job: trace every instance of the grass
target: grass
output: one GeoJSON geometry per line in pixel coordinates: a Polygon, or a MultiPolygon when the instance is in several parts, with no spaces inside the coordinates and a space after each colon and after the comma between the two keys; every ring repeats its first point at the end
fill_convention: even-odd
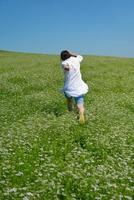
{"type": "Polygon", "coordinates": [[[63,84],[63,75],[61,70],[58,56],[5,52],[0,51],[0,56],[0,99],[0,111],[1,115],[0,132],[0,177],[0,199],[9,200],[15,199],[30,200],[93,200],[132,200],[134,197],[134,129],[134,93],[133,89],[134,83],[134,59],[130,58],[101,57],[91,56],[85,56],[81,68],[84,81],[90,86],[90,91],[85,98],[87,121],[83,126],[79,125],[77,118],[74,113],[67,113],[64,96],[59,92],[63,84]]]}

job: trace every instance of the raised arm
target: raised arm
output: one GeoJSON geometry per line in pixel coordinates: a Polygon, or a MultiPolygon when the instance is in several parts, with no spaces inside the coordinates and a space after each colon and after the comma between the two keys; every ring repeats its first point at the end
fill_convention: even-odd
{"type": "Polygon", "coordinates": [[[80,63],[83,59],[84,58],[80,55],[75,53],[69,52],[71,56],[72,54],[73,57],[77,57],[80,63]]]}
{"type": "Polygon", "coordinates": [[[74,53],[69,51],[70,55],[76,57],[77,57],[78,54],[74,53]]]}

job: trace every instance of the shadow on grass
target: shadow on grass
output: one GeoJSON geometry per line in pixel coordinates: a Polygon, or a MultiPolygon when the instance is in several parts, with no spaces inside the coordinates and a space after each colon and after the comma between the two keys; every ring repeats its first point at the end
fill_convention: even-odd
{"type": "Polygon", "coordinates": [[[65,106],[60,104],[61,103],[56,102],[50,105],[47,105],[41,110],[47,114],[51,114],[57,116],[55,117],[59,117],[62,116],[65,112],[65,106]]]}
{"type": "Polygon", "coordinates": [[[134,113],[134,108],[132,104],[128,103],[126,103],[125,108],[131,112],[134,113]]]}

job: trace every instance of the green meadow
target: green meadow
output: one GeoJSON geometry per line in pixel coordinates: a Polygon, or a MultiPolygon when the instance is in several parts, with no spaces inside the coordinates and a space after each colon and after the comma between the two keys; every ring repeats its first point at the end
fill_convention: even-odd
{"type": "Polygon", "coordinates": [[[0,199],[3,200],[101,200],[134,200],[134,58],[128,58],[105,57],[93,56],[85,56],[81,65],[81,69],[83,80],[89,85],[90,89],[89,93],[85,96],[86,118],[86,124],[80,125],[75,111],[71,112],[67,112],[65,97],[60,91],[63,85],[63,73],[61,69],[59,56],[46,55],[9,52],[0,51],[0,199]]]}

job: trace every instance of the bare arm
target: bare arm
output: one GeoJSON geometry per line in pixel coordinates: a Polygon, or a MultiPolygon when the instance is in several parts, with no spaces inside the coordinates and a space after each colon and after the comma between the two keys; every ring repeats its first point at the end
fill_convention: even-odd
{"type": "Polygon", "coordinates": [[[70,55],[75,56],[73,57],[77,57],[78,54],[74,53],[69,51],[70,55]]]}
{"type": "Polygon", "coordinates": [[[84,58],[80,55],[75,53],[69,52],[71,56],[72,54],[73,57],[77,57],[80,63],[83,59],[84,58]]]}
{"type": "Polygon", "coordinates": [[[64,67],[65,72],[66,71],[69,71],[69,65],[68,65],[64,67]]]}
{"type": "Polygon", "coordinates": [[[69,64],[65,63],[67,64],[63,64],[63,66],[62,64],[64,71],[69,71],[70,69],[69,64]]]}

